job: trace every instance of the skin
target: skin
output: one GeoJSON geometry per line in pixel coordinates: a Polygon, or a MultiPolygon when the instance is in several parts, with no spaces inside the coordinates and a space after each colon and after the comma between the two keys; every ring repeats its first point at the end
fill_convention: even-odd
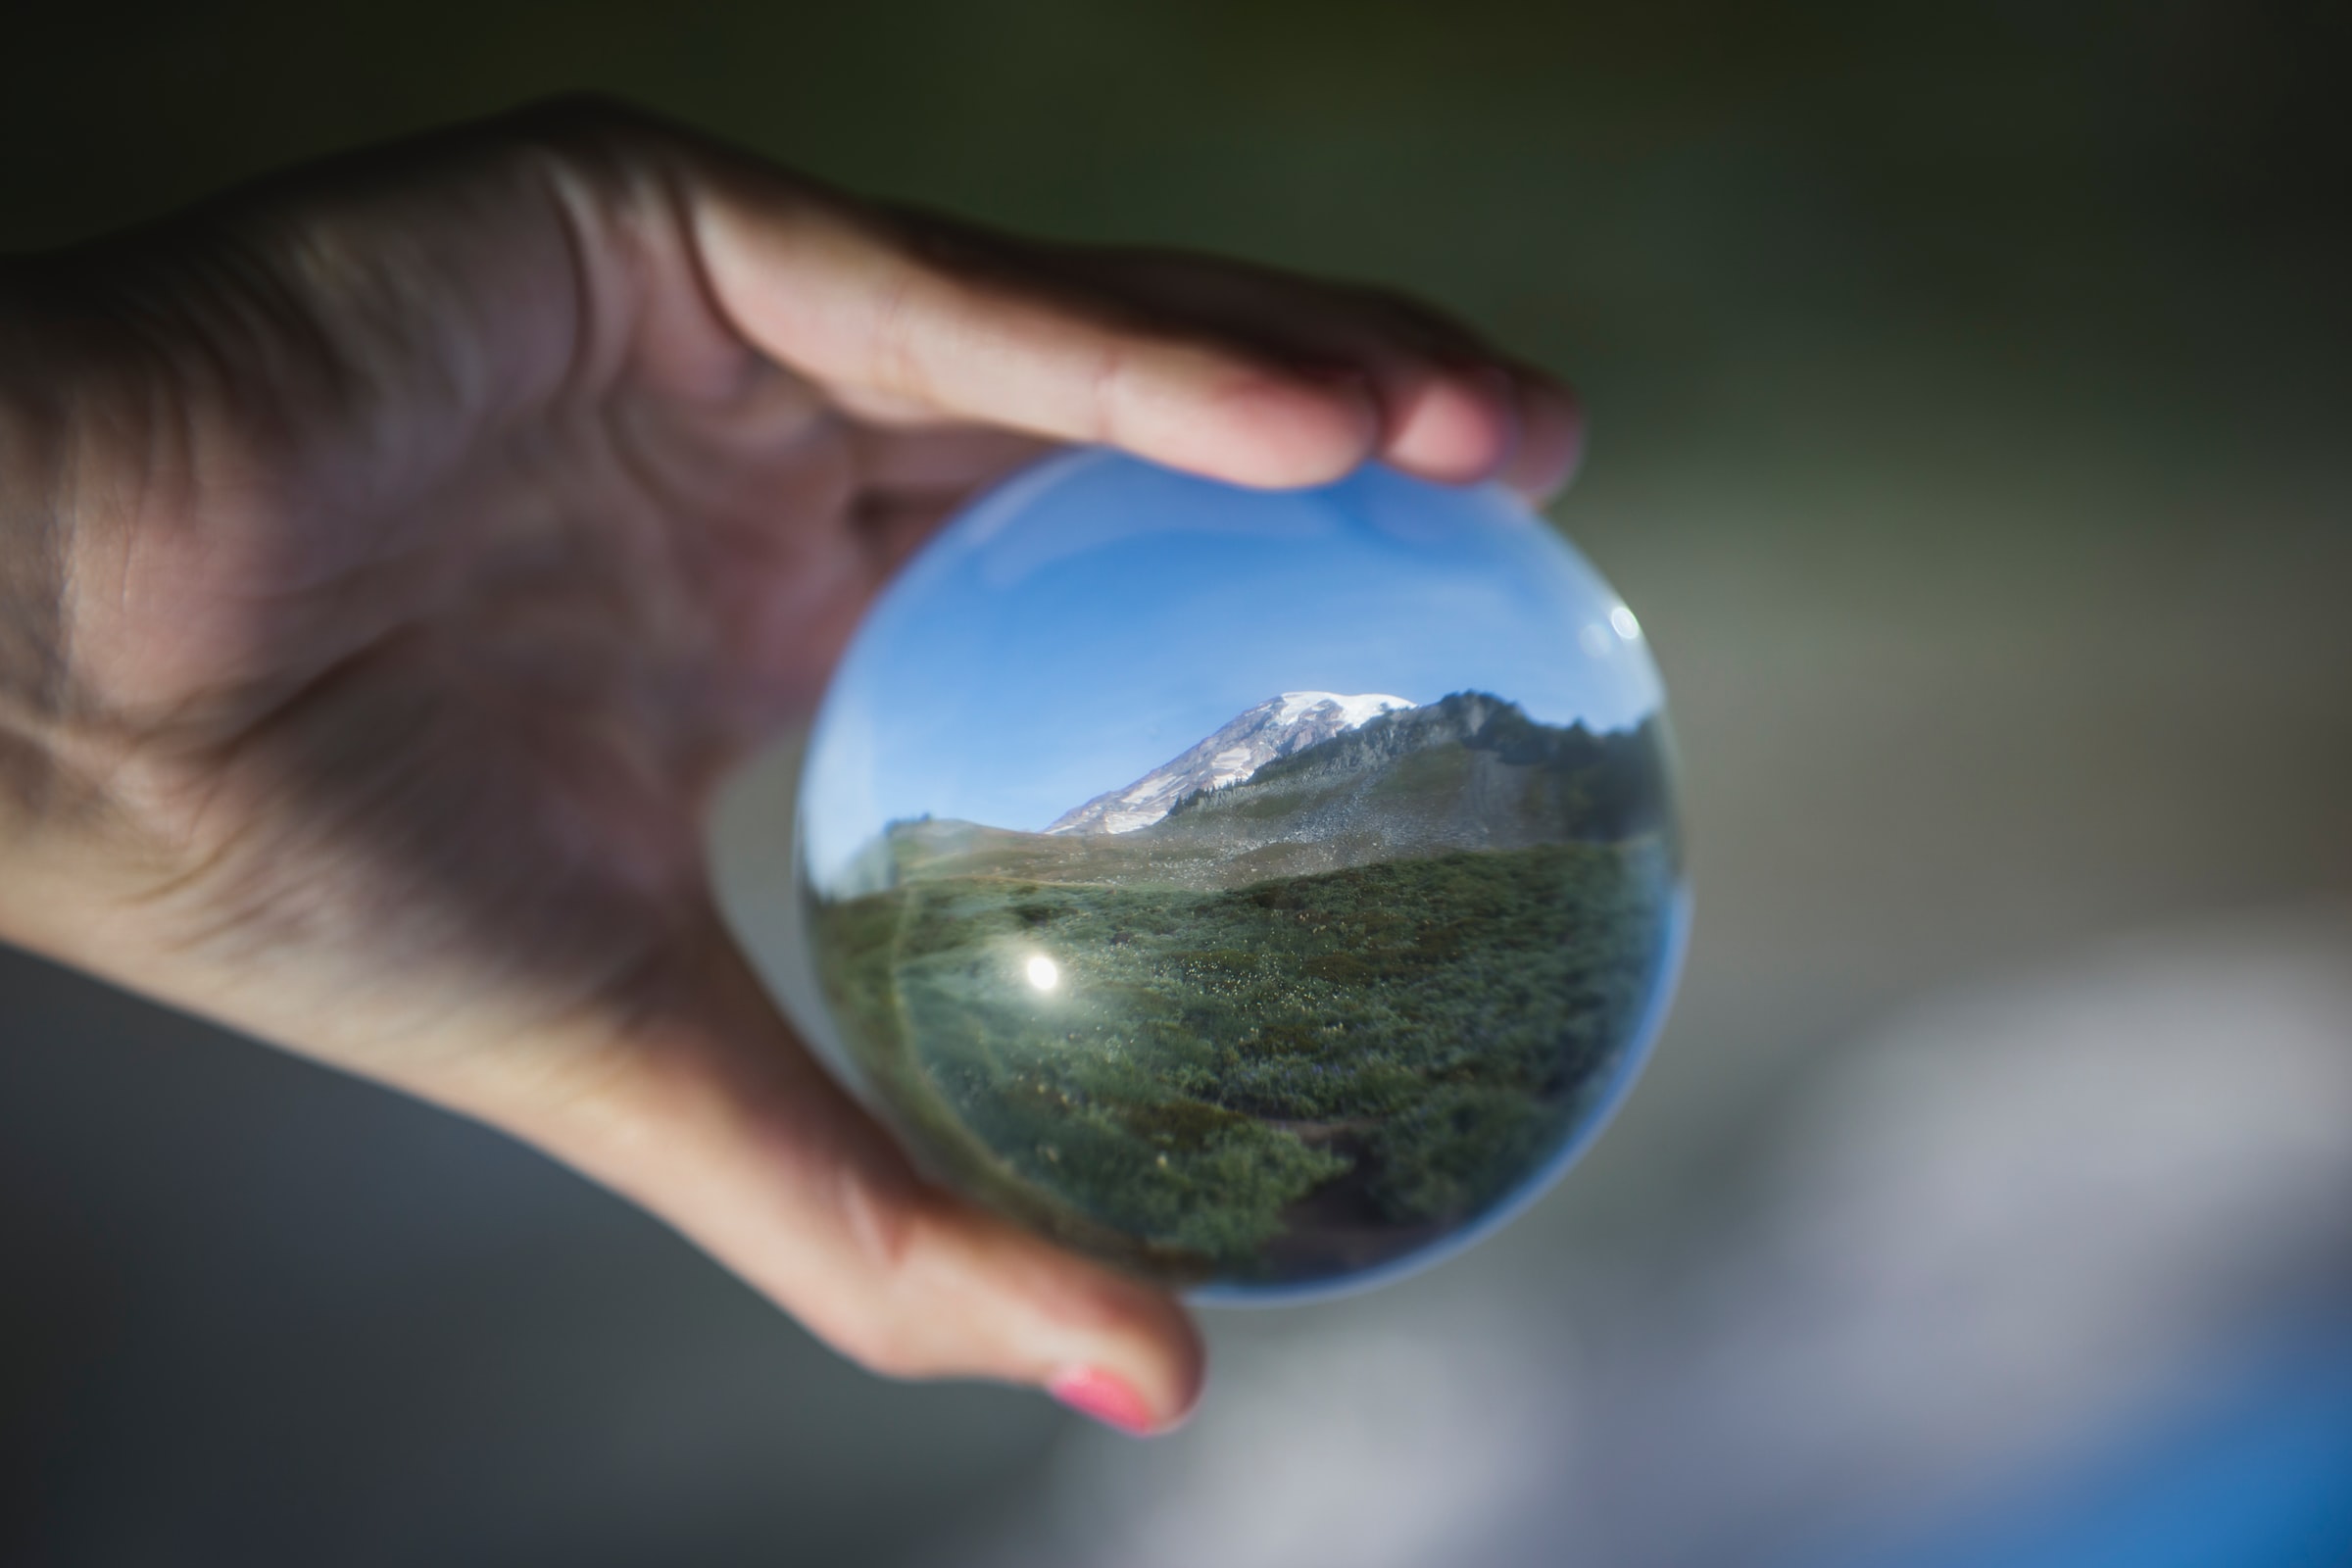
{"type": "Polygon", "coordinates": [[[701,843],[706,805],[728,768],[809,710],[860,611],[897,563],[967,495],[1057,442],[1096,441],[1250,486],[1316,484],[1373,458],[1445,481],[1497,476],[1537,497],[1566,481],[1581,440],[1569,395],[1419,305],[1205,258],[1045,246],[859,201],[618,107],[567,102],[299,173],[98,247],[0,264],[0,936],[193,1012],[498,1126],[653,1210],[858,1362],[892,1377],[976,1376],[1049,1387],[1132,1430],[1171,1426],[1200,1396],[1202,1352],[1181,1306],[926,1186],[782,1023],[715,916],[701,843]]]}

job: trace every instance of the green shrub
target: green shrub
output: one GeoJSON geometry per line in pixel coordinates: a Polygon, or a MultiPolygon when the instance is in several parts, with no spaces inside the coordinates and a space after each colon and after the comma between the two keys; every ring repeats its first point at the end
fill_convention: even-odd
{"type": "Polygon", "coordinates": [[[1011,1206],[1060,1213],[1081,1241],[1104,1250],[1109,1236],[1226,1277],[1257,1277],[1302,1200],[1343,1188],[1359,1207],[1402,1232],[1463,1222],[1501,1199],[1560,1144],[1621,1054],[1656,977],[1673,877],[1669,849],[1655,837],[1402,859],[1215,892],[948,875],[819,907],[816,924],[832,1002],[852,1046],[925,1141],[948,1147],[947,1163],[1011,1206]],[[1023,979],[1025,958],[1041,952],[1056,960],[1060,984],[1042,994],[1023,979]]]}

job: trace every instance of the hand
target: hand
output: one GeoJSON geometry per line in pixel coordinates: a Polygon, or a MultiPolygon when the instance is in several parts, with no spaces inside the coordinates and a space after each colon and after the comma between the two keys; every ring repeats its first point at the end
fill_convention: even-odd
{"type": "Polygon", "coordinates": [[[1199,1344],[1180,1306],[929,1188],[803,1052],[718,925],[703,861],[702,821],[714,780],[812,701],[861,608],[899,560],[967,494],[1056,441],[1096,441],[1250,485],[1316,483],[1373,457],[1443,480],[1496,475],[1535,493],[1564,480],[1580,438],[1567,395],[1416,305],[1220,262],[1038,245],[861,203],[620,110],[573,105],[536,111],[256,188],[153,231],[0,271],[0,932],[149,994],[501,1126],[648,1206],[857,1360],[893,1376],[980,1375],[1049,1386],[1129,1427],[1164,1427],[1197,1397],[1199,1344]]]}

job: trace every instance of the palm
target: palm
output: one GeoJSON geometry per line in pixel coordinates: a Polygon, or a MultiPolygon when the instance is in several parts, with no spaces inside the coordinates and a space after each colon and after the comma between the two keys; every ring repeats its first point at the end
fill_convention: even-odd
{"type": "Polygon", "coordinates": [[[166,547],[134,560],[134,601],[184,602],[192,565],[212,613],[174,615],[170,678],[146,694],[152,711],[204,713],[199,745],[172,754],[203,809],[184,818],[168,898],[149,906],[174,927],[164,935],[234,952],[232,1016],[308,1050],[321,1040],[373,1073],[408,1081],[445,1049],[441,1019],[493,1020],[502,1039],[537,1039],[552,1016],[628,1018],[714,940],[702,860],[700,817],[712,782],[779,724],[807,711],[855,617],[897,560],[962,497],[1041,448],[1034,438],[952,422],[899,423],[851,414],[811,379],[771,366],[662,264],[623,278],[562,266],[557,212],[509,207],[497,230],[473,232],[450,301],[425,301],[419,323],[473,323],[468,337],[405,332],[389,358],[287,320],[263,329],[330,343],[326,356],[267,355],[283,384],[239,387],[238,401],[317,410],[289,439],[297,482],[238,516],[253,545],[191,562],[166,547]],[[485,357],[507,368],[502,397],[433,398],[464,359],[485,357]],[[361,400],[320,394],[350,384],[372,390],[361,400]]]}
{"type": "MultiPolygon", "coordinates": [[[[561,468],[518,491],[505,473],[472,481],[446,496],[411,614],[336,658],[326,673],[235,737],[237,764],[269,776],[248,798],[277,813],[270,822],[217,823],[254,853],[253,874],[227,876],[254,918],[307,904],[319,951],[275,942],[272,953],[334,984],[337,1008],[349,1019],[352,986],[382,977],[432,1008],[496,1002],[525,1030],[560,1008],[630,1009],[687,945],[710,939],[699,822],[712,782],[782,721],[807,710],[841,640],[891,564],[928,521],[1000,465],[999,444],[958,432],[889,434],[856,426],[778,374],[760,390],[758,412],[698,410],[631,385],[616,392],[648,424],[625,449],[604,418],[539,433],[562,452],[561,468]],[[927,478],[914,489],[893,481],[908,466],[927,478]]],[[[372,1021],[397,1053],[409,1010],[384,1008],[372,1021]]],[[[291,647],[286,664],[306,671],[321,663],[314,650],[291,647]]],[[[383,563],[364,559],[353,587],[378,577],[383,563]]],[[[396,1057],[372,1065],[400,1077],[396,1057]]]]}
{"type": "MultiPolygon", "coordinates": [[[[962,430],[886,431],[846,418],[804,382],[774,371],[751,373],[748,393],[712,409],[624,377],[605,418],[554,421],[564,475],[534,483],[527,502],[496,479],[451,495],[442,545],[453,560],[437,602],[361,656],[311,738],[299,708],[274,715],[266,751],[298,760],[306,801],[359,803],[335,817],[336,846],[360,879],[354,899],[399,908],[418,926],[409,941],[386,944],[380,923],[351,957],[368,965],[440,950],[456,982],[495,989],[519,1007],[635,1007],[639,989],[711,932],[703,865],[702,813],[712,784],[779,725],[807,713],[843,639],[891,565],[938,516],[1023,453],[1026,443],[962,430]],[[404,883],[379,904],[377,879],[404,883]]],[[[286,875],[310,875],[297,858],[280,863],[286,875]]]]}

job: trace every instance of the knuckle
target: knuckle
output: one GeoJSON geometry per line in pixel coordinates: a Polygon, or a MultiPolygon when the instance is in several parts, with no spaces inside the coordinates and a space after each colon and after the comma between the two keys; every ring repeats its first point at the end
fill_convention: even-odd
{"type": "Polygon", "coordinates": [[[923,1192],[879,1190],[870,1182],[853,1177],[844,1183],[839,1199],[863,1283],[825,1335],[850,1359],[875,1375],[902,1380],[936,1377],[966,1363],[959,1314],[943,1311],[943,1294],[956,1295],[952,1219],[923,1192]]]}
{"type": "Polygon", "coordinates": [[[857,1262],[870,1275],[887,1283],[902,1280],[917,1248],[920,1219],[916,1197],[902,1180],[884,1180],[866,1171],[853,1168],[843,1171],[837,1179],[834,1197],[844,1227],[857,1252],[857,1262]]]}
{"type": "Polygon", "coordinates": [[[693,139],[679,128],[624,99],[597,93],[575,93],[539,100],[494,122],[488,139],[527,172],[560,189],[569,189],[625,207],[637,201],[658,201],[665,184],[692,160],[693,139]]]}
{"type": "Polygon", "coordinates": [[[1100,346],[1087,369],[1083,434],[1094,441],[1116,442],[1123,431],[1127,395],[1134,360],[1128,344],[1115,336],[1109,336],[1100,346]]]}
{"type": "Polygon", "coordinates": [[[836,1339],[836,1348],[858,1366],[875,1376],[895,1381],[912,1381],[937,1375],[939,1369],[936,1357],[926,1353],[912,1338],[893,1325],[861,1329],[836,1339]]]}

